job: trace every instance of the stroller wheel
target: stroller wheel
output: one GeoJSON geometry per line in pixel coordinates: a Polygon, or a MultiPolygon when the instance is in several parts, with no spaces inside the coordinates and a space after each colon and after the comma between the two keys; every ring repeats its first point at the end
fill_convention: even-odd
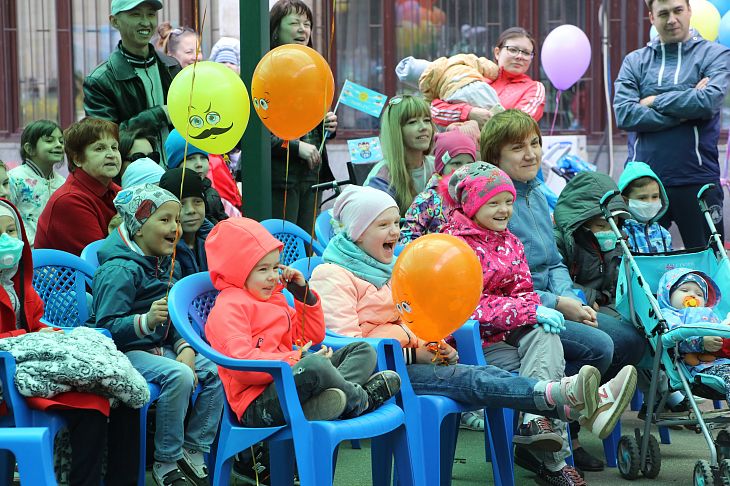
{"type": "Polygon", "coordinates": [[[709,461],[705,460],[698,460],[695,465],[693,475],[693,486],[710,486],[714,485],[714,479],[712,470],[709,461]]]}
{"type": "Polygon", "coordinates": [[[635,437],[626,435],[620,437],[617,447],[617,465],[620,473],[623,478],[631,480],[638,479],[640,470],[640,452],[639,445],[635,437]]]}
{"type": "Polygon", "coordinates": [[[730,459],[730,433],[726,430],[720,430],[715,440],[715,445],[717,450],[718,462],[722,462],[723,459],[730,459]]]}
{"type": "Polygon", "coordinates": [[[730,459],[723,459],[720,463],[720,478],[722,482],[721,484],[726,485],[730,485],[730,459]]]}
{"type": "Polygon", "coordinates": [[[657,440],[653,435],[649,435],[647,459],[647,463],[642,466],[642,472],[645,477],[652,479],[657,477],[661,468],[661,453],[659,444],[657,440]]]}

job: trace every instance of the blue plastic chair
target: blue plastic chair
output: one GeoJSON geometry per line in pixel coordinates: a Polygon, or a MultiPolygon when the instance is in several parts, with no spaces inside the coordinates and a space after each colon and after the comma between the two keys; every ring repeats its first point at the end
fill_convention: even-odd
{"type": "Polygon", "coordinates": [[[322,247],[326,247],[329,241],[334,235],[334,229],[331,224],[332,216],[331,209],[328,209],[321,212],[315,220],[315,232],[316,240],[320,243],[322,247]]]}
{"type": "Polygon", "coordinates": [[[101,247],[106,240],[102,239],[103,240],[98,240],[88,244],[81,252],[80,258],[86,262],[94,269],[98,268],[99,264],[98,257],[98,252],[101,247]]]}
{"type": "Polygon", "coordinates": [[[75,327],[84,325],[89,316],[89,301],[87,297],[87,288],[91,287],[94,270],[90,265],[77,256],[63,251],[50,249],[35,249],[32,254],[34,270],[32,285],[44,303],[44,320],[51,325],[59,327],[75,327]]]}
{"type": "Polygon", "coordinates": [[[217,295],[207,271],[185,277],[172,288],[169,297],[169,312],[176,329],[195,350],[220,366],[234,370],[263,372],[272,376],[287,424],[282,426],[258,428],[243,428],[226,402],[217,440],[211,453],[211,484],[216,485],[228,484],[232,458],[236,453],[264,440],[270,443],[271,463],[278,466],[272,469],[272,484],[291,484],[293,476],[293,460],[295,456],[302,486],[332,485],[337,446],[342,440],[372,438],[373,484],[383,485],[390,484],[390,462],[394,456],[400,485],[424,484],[414,477],[421,463],[420,456],[408,453],[416,447],[409,440],[405,430],[406,419],[402,410],[394,404],[389,403],[368,414],[352,419],[340,421],[307,421],[304,417],[294,383],[290,366],[286,362],[265,360],[241,360],[228,357],[211,348],[197,333],[191,319],[203,327],[217,295]]]}
{"type": "Polygon", "coordinates": [[[314,256],[301,259],[291,263],[290,266],[295,269],[300,271],[304,276],[305,280],[309,280],[314,269],[317,266],[325,262],[324,261],[321,256],[314,256]]]}
{"type": "MultiPolygon", "coordinates": [[[[33,286],[36,291],[44,302],[44,321],[56,327],[77,327],[85,324],[89,316],[89,301],[86,289],[91,287],[94,270],[89,263],[77,256],[60,250],[44,249],[34,249],[33,254],[33,263],[34,267],[33,286]]],[[[151,397],[149,402],[140,410],[140,468],[138,480],[142,486],[145,481],[146,439],[147,415],[150,404],[159,398],[160,388],[157,384],[148,383],[151,397]]],[[[108,330],[100,330],[108,335],[108,330]]],[[[103,242],[104,239],[91,244],[103,242]]]]}
{"type": "Polygon", "coordinates": [[[5,485],[12,480],[12,465],[14,461],[10,460],[10,454],[4,451],[11,451],[18,464],[19,475],[23,484],[42,486],[52,486],[57,484],[54,471],[52,440],[50,430],[45,427],[20,427],[18,428],[0,428],[0,470],[1,474],[0,478],[5,485]]]}
{"type": "Polygon", "coordinates": [[[315,255],[321,256],[324,250],[323,246],[315,240],[305,231],[291,222],[279,219],[268,219],[260,222],[268,232],[284,244],[281,254],[280,260],[282,264],[289,265],[295,261],[310,256],[306,247],[311,245],[312,250],[315,255]]]}

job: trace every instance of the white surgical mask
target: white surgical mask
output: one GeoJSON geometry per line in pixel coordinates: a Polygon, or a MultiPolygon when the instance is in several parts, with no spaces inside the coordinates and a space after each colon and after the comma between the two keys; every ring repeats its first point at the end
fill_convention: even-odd
{"type": "Polygon", "coordinates": [[[639,200],[629,199],[628,206],[631,213],[638,222],[648,222],[658,214],[662,207],[662,201],[652,202],[645,202],[639,200]]]}

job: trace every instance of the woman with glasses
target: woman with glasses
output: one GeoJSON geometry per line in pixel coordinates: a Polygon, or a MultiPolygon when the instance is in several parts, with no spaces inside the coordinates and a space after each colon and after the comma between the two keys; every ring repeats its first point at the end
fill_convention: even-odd
{"type": "Polygon", "coordinates": [[[433,147],[435,129],[428,105],[422,98],[410,95],[399,95],[390,99],[382,114],[380,137],[384,159],[373,167],[364,184],[381,190],[392,196],[398,203],[402,216],[418,194],[424,190],[434,171],[434,157],[429,155],[433,147]]]}
{"type": "Polygon", "coordinates": [[[172,28],[171,22],[163,22],[158,26],[156,36],[157,38],[153,40],[155,47],[167,55],[175,58],[183,69],[194,62],[203,60],[202,54],[199,49],[200,39],[196,32],[192,28],[186,27],[172,28]]]}
{"type": "Polygon", "coordinates": [[[143,129],[133,129],[131,130],[121,130],[119,136],[119,150],[122,162],[120,171],[117,177],[114,178],[114,182],[121,185],[121,179],[129,165],[137,160],[144,158],[148,158],[159,164],[161,157],[160,153],[156,150],[155,145],[156,142],[155,137],[143,129]]]}
{"type": "MultiPolygon", "coordinates": [[[[501,104],[505,109],[518,109],[525,112],[538,122],[542,118],[545,102],[545,87],[541,82],[533,80],[526,74],[537,51],[537,45],[531,34],[521,27],[511,27],[500,34],[494,52],[495,60],[499,68],[499,74],[495,80],[486,80],[497,93],[501,104]]],[[[466,103],[454,103],[439,99],[434,99],[431,105],[431,111],[435,122],[440,125],[445,126],[455,122],[476,121],[481,128],[493,114],[487,109],[473,106],[466,103]]]]}
{"type": "MultiPolygon", "coordinates": [[[[315,205],[315,194],[310,187],[315,184],[334,180],[329,164],[324,141],[333,137],[337,127],[337,116],[331,111],[325,115],[324,123],[317,126],[298,140],[288,141],[289,160],[287,164],[287,150],[284,146],[284,141],[276,136],[271,135],[272,159],[271,177],[272,181],[272,212],[274,218],[282,218],[294,223],[311,234],[317,209],[315,205]]],[[[270,10],[270,45],[272,49],[287,44],[296,44],[312,47],[311,35],[313,26],[313,17],[311,9],[301,0],[278,0],[270,10]]]]}

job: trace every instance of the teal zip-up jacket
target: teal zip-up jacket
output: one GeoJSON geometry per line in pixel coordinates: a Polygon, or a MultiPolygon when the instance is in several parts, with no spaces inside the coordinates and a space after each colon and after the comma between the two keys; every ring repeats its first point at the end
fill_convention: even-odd
{"type": "Polygon", "coordinates": [[[662,204],[660,211],[650,220],[644,223],[631,218],[624,223],[624,230],[627,235],[628,245],[632,251],[639,253],[655,253],[672,251],[671,233],[657,222],[666,212],[669,205],[668,198],[664,186],[654,171],[646,163],[636,161],[627,163],[618,181],[618,187],[622,194],[627,195],[626,189],[633,181],[643,177],[649,177],[655,180],[659,185],[662,204]]]}
{"type": "MultiPolygon", "coordinates": [[[[159,257],[147,256],[138,252],[138,246],[128,238],[126,229],[123,224],[108,236],[98,253],[100,267],[96,270],[93,280],[93,294],[92,314],[89,320],[92,326],[107,328],[120,351],[143,350],[159,353],[161,346],[171,346],[177,355],[183,349],[189,346],[172,325],[170,321],[159,325],[150,333],[146,327],[146,315],[154,301],[164,298],[167,293],[171,261],[171,256],[159,257]]],[[[180,272],[177,264],[170,285],[180,279],[180,272]]]]}
{"type": "Polygon", "coordinates": [[[556,305],[558,295],[576,299],[571,279],[567,269],[562,260],[553,237],[553,226],[546,197],[540,189],[540,181],[535,179],[526,183],[513,181],[517,196],[513,206],[513,214],[508,226],[509,230],[519,238],[525,247],[525,253],[534,284],[534,288],[540,297],[542,305],[552,308],[556,305]]]}

